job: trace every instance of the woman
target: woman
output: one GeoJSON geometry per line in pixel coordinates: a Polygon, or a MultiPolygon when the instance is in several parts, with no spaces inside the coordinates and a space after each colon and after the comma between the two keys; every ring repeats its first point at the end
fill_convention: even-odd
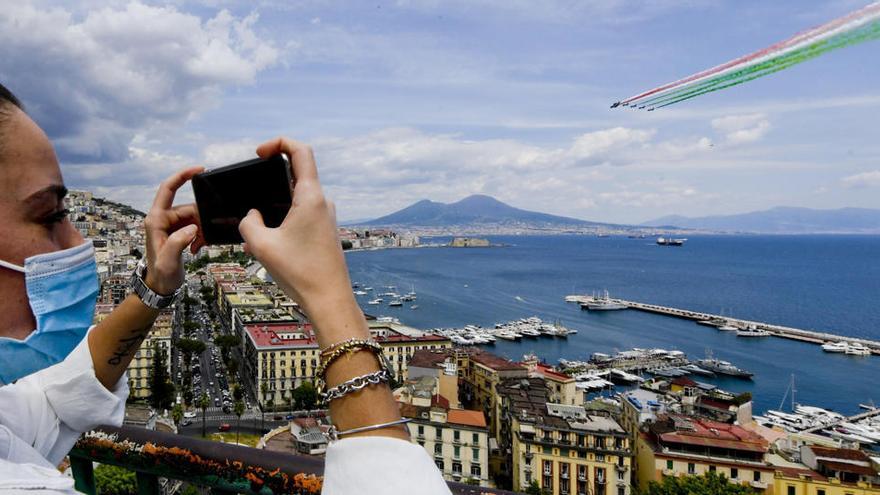
{"type": "MultiPolygon", "coordinates": [[[[0,435],[0,493],[74,493],[72,480],[62,477],[54,467],[69,451],[79,434],[100,424],[121,424],[128,390],[124,371],[160,311],[156,307],[167,303],[185,280],[180,254],[188,245],[194,253],[202,246],[195,205],[172,206],[176,191],[203,168],[185,168],[162,182],[145,221],[146,241],[145,272],[132,280],[143,288],[125,299],[108,318],[89,329],[98,288],[93,249],[70,223],[62,203],[66,191],[54,151],[44,132],[26,115],[17,99],[0,84],[0,233],[0,311],[6,322],[0,330],[0,384],[0,435]]],[[[334,206],[323,197],[311,148],[281,137],[261,145],[256,151],[261,158],[283,153],[291,160],[295,181],[294,204],[280,228],[266,228],[258,211],[251,211],[239,226],[247,250],[262,262],[279,286],[302,306],[314,324],[327,366],[323,375],[335,428],[344,439],[331,443],[326,454],[324,493],[448,493],[448,488],[425,451],[410,442],[383,374],[382,363],[371,349],[369,330],[353,295],[336,228],[334,206]]]]}

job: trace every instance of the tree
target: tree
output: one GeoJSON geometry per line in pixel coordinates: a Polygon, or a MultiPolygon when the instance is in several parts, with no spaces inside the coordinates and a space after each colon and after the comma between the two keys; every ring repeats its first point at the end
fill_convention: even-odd
{"type": "Polygon", "coordinates": [[[678,495],[682,494],[693,495],[751,495],[756,492],[748,486],[730,483],[726,477],[710,471],[703,475],[695,476],[664,476],[661,482],[651,481],[644,495],[678,495]]]}
{"type": "Polygon", "coordinates": [[[149,384],[151,393],[150,398],[150,406],[157,410],[166,409],[171,407],[173,400],[174,387],[170,380],[165,364],[167,352],[158,346],[158,342],[153,342],[153,357],[151,375],[149,379],[149,384]]]}
{"type": "Polygon", "coordinates": [[[193,355],[199,355],[205,351],[206,347],[205,343],[199,340],[186,338],[180,338],[177,342],[178,351],[184,354],[184,361],[189,371],[191,359],[193,355]]]}
{"type": "Polygon", "coordinates": [[[202,412],[202,438],[206,437],[206,410],[209,405],[209,399],[207,394],[203,393],[199,399],[198,406],[202,412]]]}
{"type": "Polygon", "coordinates": [[[261,413],[261,434],[265,429],[264,423],[265,421],[265,408],[263,404],[268,393],[268,386],[264,381],[260,385],[260,389],[261,395],[259,400],[261,413]]]}
{"type": "Polygon", "coordinates": [[[183,417],[184,412],[182,404],[175,404],[172,409],[171,414],[173,421],[178,428],[183,417]]]}
{"type": "Polygon", "coordinates": [[[238,376],[239,366],[239,361],[234,357],[229,360],[227,367],[230,375],[234,379],[238,376]]]}
{"type": "Polygon", "coordinates": [[[233,410],[235,415],[237,416],[236,437],[236,443],[238,443],[239,439],[240,423],[241,417],[245,410],[245,404],[240,400],[236,400],[234,404],[233,410]]]}
{"type": "Polygon", "coordinates": [[[183,393],[183,397],[184,405],[188,408],[193,404],[194,396],[191,388],[187,386],[184,391],[183,393]]]}
{"type": "Polygon", "coordinates": [[[293,390],[292,397],[292,401],[294,404],[294,408],[298,410],[310,410],[316,407],[318,399],[317,390],[311,382],[303,382],[300,386],[293,390]]]}
{"type": "Polygon", "coordinates": [[[221,348],[221,354],[223,362],[229,367],[229,352],[230,348],[238,346],[240,342],[239,338],[233,335],[219,335],[213,338],[215,344],[221,348]]]}
{"type": "Polygon", "coordinates": [[[237,401],[241,401],[243,398],[244,394],[242,389],[239,384],[235,384],[233,387],[232,395],[234,400],[237,401]]]}
{"type": "Polygon", "coordinates": [[[525,491],[526,494],[533,495],[550,495],[551,493],[550,491],[541,488],[538,483],[537,480],[533,480],[530,484],[525,491]]]}
{"type": "Polygon", "coordinates": [[[94,471],[95,481],[97,492],[103,495],[136,495],[137,489],[136,473],[123,468],[111,465],[105,465],[103,464],[96,467],[94,471]]]}

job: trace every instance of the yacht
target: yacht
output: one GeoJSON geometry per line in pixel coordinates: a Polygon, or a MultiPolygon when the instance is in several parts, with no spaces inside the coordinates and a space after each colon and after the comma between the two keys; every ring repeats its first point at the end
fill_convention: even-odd
{"type": "Polygon", "coordinates": [[[513,341],[517,340],[519,337],[514,332],[505,330],[501,330],[503,331],[499,331],[494,335],[498,338],[513,341]]]}
{"type": "Polygon", "coordinates": [[[725,323],[717,327],[718,330],[723,331],[738,331],[739,329],[728,322],[725,322],[725,323]]]}
{"type": "Polygon", "coordinates": [[[663,246],[682,246],[687,239],[679,238],[672,238],[658,237],[656,241],[657,244],[663,246]]]}
{"type": "Polygon", "coordinates": [[[403,302],[399,299],[394,299],[389,302],[389,306],[394,307],[399,307],[403,305],[403,302]]]}
{"type": "Polygon", "coordinates": [[[368,301],[368,304],[371,305],[378,305],[382,303],[383,301],[383,299],[381,298],[378,298],[368,301]]]}
{"type": "Polygon", "coordinates": [[[760,329],[753,325],[751,325],[744,329],[737,329],[736,333],[738,337],[764,337],[772,335],[768,330],[760,329]]]}
{"type": "Polygon", "coordinates": [[[410,308],[411,310],[415,310],[419,308],[419,306],[415,304],[411,305],[410,308]]]}
{"type": "Polygon", "coordinates": [[[837,342],[830,342],[826,343],[821,346],[823,351],[831,353],[844,353],[848,350],[849,346],[847,342],[843,341],[837,342]]]}
{"type": "Polygon", "coordinates": [[[871,349],[858,342],[854,342],[849,344],[847,349],[845,350],[845,354],[850,355],[863,356],[867,356],[871,355],[871,349]]]}
{"type": "Polygon", "coordinates": [[[525,328],[520,330],[520,332],[523,336],[530,337],[537,337],[541,335],[541,332],[535,329],[531,328],[525,328]]]}
{"type": "Polygon", "coordinates": [[[358,290],[354,291],[354,294],[358,296],[362,296],[367,294],[367,292],[363,290],[358,290]]]}
{"type": "Polygon", "coordinates": [[[705,376],[712,377],[716,376],[714,372],[704,369],[694,364],[687,364],[689,365],[682,366],[681,369],[690,373],[705,376]]]}
{"type": "Polygon", "coordinates": [[[726,361],[710,358],[697,360],[696,364],[706,370],[719,374],[747,379],[751,379],[753,375],[752,373],[737,367],[726,361]]]}

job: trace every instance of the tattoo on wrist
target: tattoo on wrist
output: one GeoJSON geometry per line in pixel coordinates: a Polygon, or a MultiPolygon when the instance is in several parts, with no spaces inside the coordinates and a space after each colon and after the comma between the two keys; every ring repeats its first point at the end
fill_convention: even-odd
{"type": "Polygon", "coordinates": [[[107,362],[109,364],[113,366],[117,366],[121,364],[124,359],[134,354],[142,341],[151,327],[151,326],[144,328],[138,328],[133,330],[130,337],[123,338],[118,341],[116,349],[113,354],[107,362]]]}

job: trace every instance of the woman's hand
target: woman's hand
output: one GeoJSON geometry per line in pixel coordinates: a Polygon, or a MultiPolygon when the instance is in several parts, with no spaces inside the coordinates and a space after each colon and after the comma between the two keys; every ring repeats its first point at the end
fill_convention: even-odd
{"type": "Polygon", "coordinates": [[[246,250],[258,258],[281,288],[299,303],[313,321],[320,327],[328,311],[359,311],[353,297],[348,274],[337,230],[334,205],[324,197],[319,181],[313,152],[309,146],[289,139],[278,138],[258,146],[257,153],[262,159],[281,153],[285,154],[291,163],[294,178],[293,205],[281,225],[276,228],[265,227],[261,214],[254,209],[240,222],[239,230],[246,243],[246,250]]]}
{"type": "Polygon", "coordinates": [[[203,171],[204,167],[190,167],[173,174],[160,185],[151,208],[145,219],[147,271],[145,282],[150,289],[162,295],[171,294],[184,283],[184,272],[181,257],[182,250],[192,243],[191,249],[194,254],[204,243],[199,227],[198,211],[194,203],[173,207],[174,198],[177,190],[195,175],[203,171]]]}

